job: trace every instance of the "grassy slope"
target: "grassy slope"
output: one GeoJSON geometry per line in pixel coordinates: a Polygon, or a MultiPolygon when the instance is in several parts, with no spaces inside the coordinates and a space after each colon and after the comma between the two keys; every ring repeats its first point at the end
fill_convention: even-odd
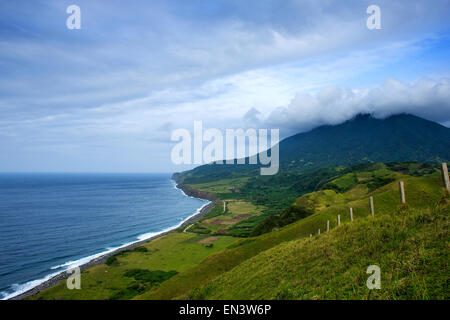
{"type": "MultiPolygon", "coordinates": [[[[398,209],[399,198],[397,181],[391,183],[374,190],[370,191],[368,186],[364,183],[365,178],[369,182],[379,175],[384,176],[389,173],[397,180],[404,180],[406,185],[408,203],[412,207],[425,210],[432,203],[438,200],[441,195],[441,184],[438,172],[421,178],[385,171],[379,171],[361,174],[360,178],[362,184],[358,184],[343,194],[329,197],[329,193],[336,193],[332,190],[326,191],[325,197],[315,194],[319,209],[316,213],[302,220],[287,226],[277,231],[260,236],[239,241],[221,252],[210,256],[195,267],[179,274],[163,283],[159,288],[137,297],[139,299],[169,299],[186,296],[192,290],[214,279],[223,273],[231,270],[246,260],[251,258],[264,251],[287,241],[308,237],[312,233],[316,233],[318,228],[325,229],[326,220],[330,220],[333,228],[337,214],[341,214],[343,223],[348,220],[348,206],[353,206],[355,219],[359,219],[368,215],[369,210],[368,199],[369,194],[374,197],[377,215],[384,213],[394,212],[398,209]]],[[[301,197],[298,201],[303,201],[301,197]]]]}
{"type": "Polygon", "coordinates": [[[117,258],[118,262],[109,266],[105,264],[97,265],[87,269],[82,272],[81,283],[82,290],[68,290],[64,281],[53,287],[43,291],[31,298],[36,299],[106,299],[117,297],[119,293],[127,293],[122,298],[131,298],[139,293],[129,289],[128,288],[137,282],[132,278],[124,276],[125,272],[130,269],[160,270],[167,271],[174,270],[178,272],[182,272],[194,266],[208,256],[224,248],[235,241],[237,239],[230,237],[219,237],[214,243],[213,248],[208,248],[199,241],[210,236],[174,232],[162,237],[141,246],[147,249],[147,252],[128,251],[124,254],[119,254],[117,258]]]}
{"type": "Polygon", "coordinates": [[[320,236],[283,243],[248,260],[199,289],[194,290],[189,297],[199,299],[393,299],[450,299],[448,287],[449,271],[449,257],[448,242],[450,202],[448,198],[434,209],[402,209],[373,217],[369,216],[352,223],[346,223],[320,236]],[[378,265],[381,269],[381,290],[369,290],[366,285],[367,275],[366,270],[369,265],[378,265]]]}
{"type": "MultiPolygon", "coordinates": [[[[67,290],[64,282],[33,297],[37,299],[103,299],[116,298],[122,294],[121,298],[154,299],[170,299],[182,297],[199,297],[206,294],[203,290],[192,292],[192,290],[202,286],[233,269],[243,265],[259,254],[274,247],[279,248],[289,241],[308,238],[310,233],[316,233],[318,228],[324,229],[328,218],[331,222],[331,227],[335,226],[336,214],[341,213],[343,222],[348,221],[348,205],[354,207],[355,219],[361,219],[367,216],[369,211],[368,195],[374,196],[377,215],[395,212],[398,207],[398,189],[397,180],[405,181],[409,207],[426,210],[429,205],[439,199],[441,190],[441,181],[438,173],[421,177],[414,177],[387,170],[384,165],[368,172],[358,172],[356,176],[352,173],[334,180],[328,185],[329,189],[305,195],[297,200],[295,204],[313,208],[316,213],[302,220],[287,226],[277,231],[238,241],[231,237],[220,237],[214,243],[213,248],[208,248],[199,241],[210,236],[185,233],[173,233],[144,245],[148,252],[129,252],[118,257],[118,263],[111,266],[99,265],[84,271],[82,277],[82,290],[67,290]],[[134,290],[136,281],[123,275],[127,270],[136,268],[146,270],[161,270],[165,271],[176,270],[179,274],[155,287],[146,287],[143,294],[134,290]],[[396,180],[396,181],[381,187],[373,182],[383,180],[386,176],[396,180]]],[[[255,206],[232,207],[240,202],[230,203],[229,208],[237,214],[254,212],[255,206]]],[[[222,202],[218,201],[217,206],[205,220],[220,216],[223,212],[222,202]]],[[[276,296],[283,298],[282,292],[276,296]]],[[[286,298],[293,297],[287,293],[286,298]]],[[[214,186],[203,186],[207,189],[214,186]]]]}

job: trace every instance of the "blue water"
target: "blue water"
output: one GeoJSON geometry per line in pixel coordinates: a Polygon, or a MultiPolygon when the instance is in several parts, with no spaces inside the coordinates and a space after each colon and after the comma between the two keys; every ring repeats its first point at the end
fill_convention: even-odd
{"type": "Polygon", "coordinates": [[[175,188],[169,174],[0,174],[0,298],[6,298],[26,290],[40,283],[50,275],[90,260],[94,256],[113,248],[145,238],[178,225],[208,202],[207,201],[188,197],[180,190],[175,188]]]}

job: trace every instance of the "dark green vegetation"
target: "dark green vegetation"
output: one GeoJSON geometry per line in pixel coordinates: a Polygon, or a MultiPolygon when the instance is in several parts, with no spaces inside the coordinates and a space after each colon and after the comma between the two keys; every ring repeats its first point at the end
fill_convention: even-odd
{"type": "Polygon", "coordinates": [[[442,274],[436,270],[447,270],[448,256],[445,249],[448,245],[448,227],[447,216],[449,212],[448,197],[443,191],[440,173],[436,166],[417,163],[390,163],[386,164],[367,164],[355,166],[351,170],[341,169],[342,173],[336,178],[324,184],[323,189],[302,196],[295,200],[291,207],[301,208],[314,213],[302,219],[271,232],[241,240],[230,245],[224,250],[208,257],[193,268],[180,273],[162,284],[156,289],[141,295],[139,299],[208,298],[280,298],[354,298],[358,299],[373,298],[444,298],[448,274],[442,274]],[[372,292],[370,296],[365,284],[367,267],[372,264],[380,264],[385,278],[385,291],[372,292]],[[400,205],[398,184],[400,180],[405,182],[407,205],[400,205]],[[374,196],[376,218],[370,217],[369,196],[374,196]],[[355,221],[351,223],[348,212],[350,205],[353,209],[355,221]],[[324,235],[327,220],[329,220],[332,231],[324,235]],[[310,234],[316,235],[319,228],[323,231],[321,236],[310,239],[310,234]],[[337,214],[341,215],[342,226],[337,228],[337,214]],[[324,186],[334,186],[344,192],[338,192],[324,186]],[[259,273],[260,264],[267,264],[259,273]],[[423,255],[426,267],[420,259],[423,255]],[[279,272],[273,272],[272,264],[279,272]]]}
{"type": "Polygon", "coordinates": [[[252,232],[252,236],[256,236],[265,233],[273,231],[279,229],[279,228],[304,218],[312,214],[312,212],[304,208],[300,207],[294,204],[285,209],[280,215],[271,216],[265,219],[260,223],[257,226],[252,232]]]}
{"type": "MultiPolygon", "coordinates": [[[[402,162],[409,161],[431,163],[446,161],[450,160],[450,129],[439,124],[411,115],[401,114],[382,119],[376,119],[368,115],[358,115],[353,119],[338,125],[327,125],[316,128],[308,132],[295,135],[282,140],[279,145],[280,153],[280,171],[274,178],[282,185],[286,185],[285,180],[290,180],[288,175],[296,174],[320,168],[347,167],[358,163],[389,162],[402,162]]],[[[197,184],[220,180],[255,176],[259,174],[258,165],[223,165],[211,164],[201,166],[189,171],[174,175],[179,180],[187,184],[197,184]]]]}
{"type": "Polygon", "coordinates": [[[133,278],[135,281],[132,282],[125,288],[117,290],[110,298],[111,300],[126,299],[130,299],[144,292],[149,290],[153,287],[169,279],[178,273],[175,271],[169,271],[167,272],[158,270],[152,271],[145,269],[131,269],[124,272],[124,277],[133,278]]]}
{"type": "Polygon", "coordinates": [[[224,209],[224,201],[216,200],[210,212],[202,218],[190,226],[185,229],[186,232],[202,234],[211,234],[212,236],[229,235],[237,237],[248,236],[252,231],[254,227],[253,221],[261,221],[266,218],[261,213],[262,208],[254,205],[248,202],[233,200],[226,201],[225,210],[224,209]]]}
{"type": "Polygon", "coordinates": [[[168,279],[177,274],[177,272],[172,270],[167,272],[158,270],[154,271],[152,271],[145,269],[130,269],[130,270],[125,271],[124,276],[133,278],[136,280],[146,282],[152,284],[158,284],[168,279]]]}
{"type": "MultiPolygon", "coordinates": [[[[395,162],[422,162],[434,164],[450,159],[450,129],[433,122],[415,116],[401,114],[382,120],[373,118],[368,115],[360,115],[339,125],[319,127],[309,132],[294,135],[280,142],[280,170],[275,176],[260,176],[258,165],[221,165],[213,164],[201,166],[186,172],[175,174],[174,178],[187,187],[205,192],[214,193],[219,199],[228,200],[232,199],[246,201],[261,207],[263,215],[252,217],[240,222],[231,228],[234,236],[245,237],[270,231],[275,228],[286,224],[278,218],[269,218],[282,212],[299,196],[325,188],[343,193],[355,183],[355,177],[347,174],[357,170],[368,170],[368,165],[378,162],[391,162],[390,169],[397,171],[404,170],[400,164],[395,169],[395,162]],[[338,182],[330,183],[338,177],[343,177],[338,182]]],[[[392,177],[379,176],[373,179],[368,189],[373,190],[392,181],[392,177]]],[[[286,221],[291,222],[295,216],[302,219],[307,213],[294,214],[291,210],[291,214],[284,215],[286,221]]],[[[410,170],[425,173],[425,164],[417,164],[418,168],[410,170]]],[[[427,169],[432,171],[434,166],[427,169]]]]}
{"type": "Polygon", "coordinates": [[[443,189],[438,161],[450,159],[450,129],[413,116],[399,115],[381,121],[363,115],[337,126],[326,126],[286,139],[280,143],[281,172],[273,176],[260,176],[258,166],[226,165],[207,165],[173,176],[184,187],[215,200],[211,211],[195,223],[135,249],[114,255],[106,264],[92,267],[82,273],[82,291],[68,290],[63,283],[44,291],[33,298],[58,299],[268,299],[448,299],[448,229],[449,195],[443,189]],[[382,290],[370,291],[366,288],[367,267],[374,264],[382,269],[382,290]],[[407,204],[400,204],[398,181],[405,182],[407,204]],[[375,217],[370,216],[369,197],[374,197],[375,217]],[[349,207],[353,207],[354,221],[350,222],[349,207]],[[341,226],[337,226],[337,214],[341,217],[341,226]],[[328,220],[331,230],[325,233],[328,220]]]}
{"type": "Polygon", "coordinates": [[[116,255],[114,255],[110,257],[106,260],[105,264],[109,266],[113,265],[113,264],[117,263],[117,259],[116,255]]]}
{"type": "MultiPolygon", "coordinates": [[[[340,170],[336,178],[326,182],[320,190],[300,196],[277,218],[287,224],[269,232],[239,240],[218,234],[203,235],[184,232],[175,232],[144,245],[144,249],[136,249],[118,254],[111,265],[99,265],[82,272],[82,290],[67,290],[64,282],[33,297],[39,299],[166,299],[189,298],[193,299],[226,298],[308,299],[331,298],[346,299],[387,298],[391,299],[426,298],[448,299],[448,227],[449,197],[443,190],[440,173],[436,166],[417,163],[391,163],[387,164],[366,164],[340,170]],[[382,271],[382,290],[370,292],[365,286],[367,265],[378,264],[382,271]],[[407,205],[399,204],[398,180],[405,181],[407,205]],[[368,196],[373,196],[376,210],[375,218],[370,216],[368,196]],[[292,223],[292,216],[299,212],[307,215],[292,223]],[[353,209],[355,221],[350,223],[348,212],[350,205],[353,209]],[[326,220],[330,220],[331,232],[325,233],[326,220]],[[337,228],[336,215],[341,214],[342,225],[337,228]],[[320,227],[323,235],[315,235],[320,227]]],[[[219,227],[207,223],[218,219],[223,223],[256,208],[252,203],[228,199],[226,213],[223,212],[223,202],[217,201],[214,210],[200,222],[212,230],[219,227]]]]}
{"type": "MultiPolygon", "coordinates": [[[[401,173],[413,176],[421,176],[435,172],[440,168],[437,164],[428,164],[412,162],[406,163],[391,162],[386,164],[376,163],[363,163],[347,168],[342,167],[318,169],[307,173],[285,175],[283,179],[277,176],[269,177],[258,176],[249,178],[228,180],[217,180],[217,185],[227,181],[231,186],[229,193],[223,192],[219,194],[221,199],[241,199],[238,201],[246,201],[258,206],[262,214],[252,216],[237,223],[229,228],[231,235],[238,237],[245,237],[258,235],[286,225],[306,217],[312,213],[314,208],[302,207],[292,203],[300,196],[312,192],[322,190],[332,190],[337,193],[342,193],[347,191],[359,184],[364,184],[371,191],[395,181],[395,173],[401,173]],[[358,173],[372,171],[370,176],[358,180],[358,173]],[[231,190],[239,190],[238,194],[231,190]]],[[[194,188],[213,188],[214,182],[204,184],[189,185],[194,188]]],[[[199,229],[190,229],[190,232],[209,233],[208,229],[198,223],[199,229]]],[[[221,206],[217,204],[217,210],[221,210],[221,206]]]]}

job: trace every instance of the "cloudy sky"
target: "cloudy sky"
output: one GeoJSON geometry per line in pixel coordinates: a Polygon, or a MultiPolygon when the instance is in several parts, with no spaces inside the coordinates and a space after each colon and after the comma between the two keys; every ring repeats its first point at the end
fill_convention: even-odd
{"type": "Polygon", "coordinates": [[[450,0],[334,0],[194,0],[162,1],[133,0],[6,0],[0,2],[0,171],[169,172],[185,169],[171,163],[170,152],[175,143],[170,141],[171,133],[178,128],[193,129],[193,120],[202,120],[205,128],[279,128],[283,137],[321,125],[339,123],[361,112],[369,112],[379,117],[406,111],[450,127],[450,0]],[[67,7],[73,3],[81,7],[81,30],[70,30],[66,28],[67,7]],[[366,8],[374,3],[381,8],[381,30],[368,30],[366,8]]]}

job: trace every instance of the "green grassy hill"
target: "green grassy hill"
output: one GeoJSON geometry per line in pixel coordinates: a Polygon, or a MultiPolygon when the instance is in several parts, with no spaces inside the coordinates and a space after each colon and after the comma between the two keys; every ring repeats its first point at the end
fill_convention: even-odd
{"type": "MultiPolygon", "coordinates": [[[[354,170],[327,182],[321,190],[301,196],[291,205],[314,211],[310,216],[271,232],[241,240],[210,256],[191,269],[179,273],[156,288],[137,297],[139,299],[212,298],[248,299],[253,298],[345,298],[351,296],[347,288],[343,291],[336,290],[335,296],[331,292],[336,283],[347,277],[355,298],[366,298],[361,276],[369,264],[385,264],[391,266],[388,261],[390,247],[395,248],[395,255],[406,258],[398,262],[408,268],[415,268],[415,256],[421,245],[416,243],[417,239],[426,239],[429,250],[438,256],[444,254],[443,258],[430,259],[430,269],[421,270],[422,280],[431,277],[431,286],[442,286],[449,277],[435,271],[443,268],[448,259],[443,249],[447,248],[447,231],[448,199],[444,198],[440,173],[436,168],[414,164],[372,165],[369,170],[354,170]],[[340,279],[328,285],[326,272],[340,275],[341,270],[331,271],[326,267],[333,258],[333,263],[350,267],[340,279]],[[305,280],[291,270],[296,268],[318,272],[308,281],[309,291],[303,294],[299,288],[305,280]],[[407,206],[400,205],[398,185],[399,180],[405,181],[407,206]],[[265,290],[265,280],[280,284],[285,282],[286,288],[274,286],[273,290],[265,290]],[[368,196],[373,196],[375,204],[375,218],[370,217],[368,196]],[[354,209],[354,222],[350,223],[348,211],[350,206],[354,209]],[[333,230],[323,235],[328,219],[333,230]],[[316,234],[319,228],[323,231],[321,236],[310,239],[310,234],[316,234]],[[273,273],[272,265],[288,272],[273,273]],[[336,227],[337,214],[341,215],[342,226],[336,227]],[[332,254],[340,251],[345,244],[346,250],[341,256],[332,254]],[[248,284],[253,293],[245,289],[247,281],[240,276],[248,277],[248,284]],[[252,268],[265,261],[266,267],[252,268]],[[373,263],[366,264],[371,256],[375,257],[373,263]],[[313,251],[322,252],[316,255],[305,254],[313,251]],[[283,261],[291,261],[292,265],[284,266],[283,261]],[[324,246],[328,246],[330,251],[323,251],[324,246]],[[325,282],[320,284],[322,275],[325,282]],[[377,240],[381,247],[376,247],[377,240]],[[293,287],[292,292],[286,290],[293,287]]],[[[400,294],[401,290],[393,292],[394,284],[390,283],[388,294],[373,297],[405,298],[417,295],[410,293],[400,294]]],[[[442,298],[442,292],[418,290],[425,294],[423,298],[431,296],[442,298]]],[[[400,282],[402,274],[394,270],[390,275],[400,282]]],[[[417,282],[405,283],[408,289],[417,282]]],[[[309,273],[303,273],[307,279],[309,273]]]]}
{"type": "Polygon", "coordinates": [[[366,217],[352,223],[345,223],[324,234],[311,238],[295,240],[278,245],[246,261],[203,286],[192,291],[186,296],[193,299],[450,299],[450,292],[448,287],[449,273],[449,265],[448,234],[449,230],[448,215],[450,208],[448,199],[441,201],[440,205],[426,209],[401,209],[373,217],[366,217]],[[381,290],[369,290],[366,285],[367,277],[366,271],[369,265],[378,265],[381,269],[381,290]]]}
{"type": "Polygon", "coordinates": [[[365,184],[364,179],[371,179],[367,183],[367,190],[370,191],[393,181],[396,177],[396,173],[402,173],[412,176],[422,176],[438,170],[438,165],[413,162],[405,163],[394,162],[385,164],[377,163],[366,163],[348,167],[323,168],[303,173],[287,173],[270,176],[259,176],[228,179],[220,179],[207,183],[192,183],[182,182],[190,188],[205,192],[213,192],[221,200],[236,200],[249,202],[261,208],[261,215],[253,216],[238,223],[231,228],[233,235],[243,237],[254,236],[271,231],[275,228],[279,228],[298,219],[306,217],[311,208],[303,208],[296,206],[289,207],[297,198],[305,194],[321,190],[329,190],[338,193],[343,193],[357,185],[360,186],[352,192],[360,191],[368,193],[360,188],[365,184]],[[364,177],[364,172],[370,172],[369,177],[364,177]],[[359,181],[355,180],[356,175],[360,176],[359,181]]]}
{"type": "MultiPolygon", "coordinates": [[[[369,115],[361,115],[337,125],[324,125],[307,132],[297,134],[280,141],[279,146],[280,167],[278,174],[271,176],[260,176],[260,165],[212,164],[200,166],[188,171],[174,174],[174,180],[189,189],[198,190],[206,194],[215,194],[214,199],[230,200],[232,199],[249,201],[258,206],[263,206],[262,215],[242,221],[234,227],[233,235],[246,237],[258,235],[284,225],[279,219],[273,218],[261,225],[263,221],[271,216],[280,214],[284,210],[298,197],[306,193],[323,189],[324,185],[340,176],[353,172],[355,165],[367,166],[379,162],[418,162],[433,165],[450,160],[450,129],[437,123],[407,114],[399,114],[383,119],[377,119],[369,115]]],[[[350,174],[327,188],[343,193],[353,183],[354,177],[350,174]]],[[[285,212],[282,220],[289,221],[304,217],[306,213],[290,208],[290,212],[285,212]]],[[[384,182],[383,177],[373,183],[371,189],[384,182]]]]}
{"type": "MultiPolygon", "coordinates": [[[[262,217],[263,208],[242,200],[227,200],[225,211],[221,200],[217,200],[210,213],[191,226],[176,231],[131,250],[120,253],[108,259],[107,263],[90,267],[82,272],[82,290],[68,290],[64,281],[30,298],[35,299],[257,299],[344,299],[387,298],[391,299],[422,298],[448,299],[448,231],[449,195],[443,190],[440,172],[437,167],[418,163],[379,163],[348,168],[326,169],[327,179],[316,175],[321,181],[316,187],[317,191],[306,193],[291,201],[291,205],[280,213],[262,221],[260,235],[240,238],[227,235],[226,231],[233,230],[245,216],[262,217]],[[372,264],[379,265],[382,271],[382,289],[369,292],[365,285],[367,267],[372,264]],[[398,181],[405,182],[407,205],[400,205],[398,181]],[[369,196],[375,200],[375,217],[370,216],[369,196]],[[285,212],[306,214],[294,219],[285,212]],[[349,210],[350,205],[354,213],[354,221],[350,223],[349,210]],[[337,214],[341,215],[342,226],[337,226],[337,214]],[[325,233],[328,219],[332,230],[325,233]],[[320,227],[321,235],[316,234],[320,227]]],[[[212,183],[201,186],[205,191],[230,189],[220,179],[216,185],[212,183]]],[[[231,180],[229,185],[240,181],[231,180]]]]}

